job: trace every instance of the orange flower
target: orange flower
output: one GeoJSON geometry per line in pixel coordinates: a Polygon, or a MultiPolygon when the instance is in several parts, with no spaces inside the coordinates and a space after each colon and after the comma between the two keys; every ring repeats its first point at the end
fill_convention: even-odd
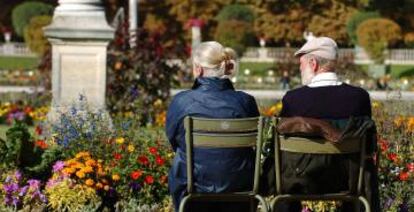
{"type": "Polygon", "coordinates": [[[399,177],[399,178],[401,181],[405,181],[408,180],[409,175],[408,174],[407,172],[400,172],[399,177]]]}
{"type": "Polygon", "coordinates": [[[93,172],[93,168],[89,166],[87,166],[81,169],[81,171],[83,171],[85,173],[92,173],[93,172]]]}
{"type": "Polygon", "coordinates": [[[167,176],[164,175],[160,177],[160,183],[163,184],[167,182],[167,176]]]}
{"type": "Polygon", "coordinates": [[[86,180],[85,183],[87,186],[93,186],[94,184],[94,180],[93,180],[89,178],[89,179],[86,180]]]}
{"type": "Polygon", "coordinates": [[[92,159],[90,159],[86,161],[85,164],[85,165],[93,167],[94,166],[96,166],[96,161],[92,159]]]}
{"type": "Polygon", "coordinates": [[[99,182],[95,184],[95,187],[98,189],[102,189],[103,188],[103,184],[99,182]]]}
{"type": "Polygon", "coordinates": [[[76,170],[73,168],[64,168],[62,172],[65,174],[69,175],[73,174],[76,170]]]}
{"type": "Polygon", "coordinates": [[[35,146],[37,146],[42,149],[47,149],[48,146],[44,140],[38,140],[35,142],[35,146]]]}
{"type": "Polygon", "coordinates": [[[82,171],[77,171],[76,174],[77,177],[81,179],[85,177],[85,173],[82,171]]]}
{"type": "Polygon", "coordinates": [[[136,171],[135,171],[130,174],[132,175],[130,175],[133,180],[137,180],[141,175],[142,177],[143,172],[142,174],[142,171],[138,171],[140,170],[136,171]]]}

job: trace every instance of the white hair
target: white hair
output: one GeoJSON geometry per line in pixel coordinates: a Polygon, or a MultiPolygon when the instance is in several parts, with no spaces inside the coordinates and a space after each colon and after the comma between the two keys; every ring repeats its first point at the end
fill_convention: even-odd
{"type": "Polygon", "coordinates": [[[193,58],[193,66],[197,65],[202,67],[204,71],[203,77],[215,77],[226,78],[234,76],[237,72],[237,65],[236,61],[237,55],[233,49],[224,47],[219,43],[215,41],[207,41],[209,42],[204,42],[198,45],[193,51],[192,60],[193,58]],[[227,65],[232,64],[231,67],[227,65]]]}

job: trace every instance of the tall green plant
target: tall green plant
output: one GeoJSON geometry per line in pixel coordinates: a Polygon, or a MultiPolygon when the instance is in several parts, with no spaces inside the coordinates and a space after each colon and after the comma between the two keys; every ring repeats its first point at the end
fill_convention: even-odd
{"type": "Polygon", "coordinates": [[[22,36],[24,36],[24,30],[25,28],[29,23],[32,18],[36,16],[47,15],[52,15],[54,7],[51,5],[40,2],[26,2],[17,6],[13,9],[12,14],[12,21],[14,29],[17,35],[22,36]]]}
{"type": "Polygon", "coordinates": [[[216,20],[220,22],[223,21],[235,20],[240,21],[252,23],[254,20],[254,14],[251,10],[251,9],[246,6],[236,4],[234,5],[229,5],[223,8],[219,13],[216,18],[216,20]]]}

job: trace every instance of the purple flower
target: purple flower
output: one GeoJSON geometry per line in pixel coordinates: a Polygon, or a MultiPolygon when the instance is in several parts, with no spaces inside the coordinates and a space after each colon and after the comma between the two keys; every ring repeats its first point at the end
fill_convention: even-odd
{"type": "Polygon", "coordinates": [[[45,195],[40,193],[39,196],[40,200],[44,203],[47,203],[47,199],[45,195]]]}
{"type": "Polygon", "coordinates": [[[58,172],[64,168],[65,164],[63,161],[57,161],[53,166],[53,172],[58,172]]]}
{"type": "Polygon", "coordinates": [[[138,191],[141,189],[141,185],[139,183],[133,182],[129,184],[131,185],[130,186],[133,190],[138,191]]]}
{"type": "Polygon", "coordinates": [[[11,176],[7,176],[5,180],[5,183],[10,183],[12,180],[11,176]]]}
{"type": "Polygon", "coordinates": [[[20,201],[21,200],[15,197],[12,197],[12,204],[16,207],[19,205],[20,201]]]}
{"type": "Polygon", "coordinates": [[[30,186],[25,186],[21,188],[20,187],[20,191],[18,195],[20,196],[24,196],[26,193],[29,187],[30,186]]]}
{"type": "Polygon", "coordinates": [[[10,205],[12,201],[11,197],[7,196],[4,198],[4,202],[6,205],[10,205]]]}
{"type": "Polygon", "coordinates": [[[17,170],[17,172],[16,170],[14,175],[17,181],[20,181],[22,178],[22,173],[21,172],[17,170]]]}
{"type": "Polygon", "coordinates": [[[18,184],[14,183],[8,185],[4,185],[3,188],[6,193],[11,193],[16,192],[19,188],[18,184]]]}
{"type": "Polygon", "coordinates": [[[31,188],[38,189],[40,186],[40,181],[39,180],[31,179],[27,181],[29,182],[28,183],[31,188]]]}

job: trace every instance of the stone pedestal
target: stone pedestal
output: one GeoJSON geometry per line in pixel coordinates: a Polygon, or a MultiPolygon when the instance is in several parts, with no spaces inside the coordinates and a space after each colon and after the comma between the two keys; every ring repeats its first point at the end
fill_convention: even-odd
{"type": "Polygon", "coordinates": [[[104,10],[101,4],[100,0],[59,0],[59,5],[55,10],[52,24],[44,28],[45,33],[52,45],[52,92],[53,96],[51,113],[52,119],[56,110],[65,111],[67,107],[74,104],[81,95],[86,97],[89,105],[92,109],[105,109],[106,68],[107,45],[114,37],[115,30],[107,24],[104,10]]]}

